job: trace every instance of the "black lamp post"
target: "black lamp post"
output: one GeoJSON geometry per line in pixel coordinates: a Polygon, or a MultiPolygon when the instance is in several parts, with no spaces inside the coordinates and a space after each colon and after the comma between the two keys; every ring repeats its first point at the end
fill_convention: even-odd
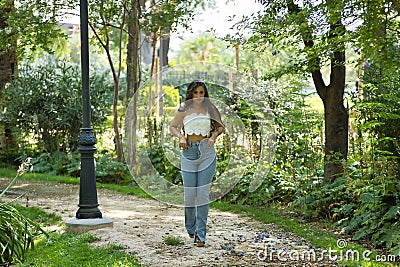
{"type": "Polygon", "coordinates": [[[80,0],[81,40],[81,64],[82,88],[83,122],[79,139],[79,151],[81,155],[80,191],[79,194],[79,208],[76,214],[76,219],[83,219],[102,218],[102,214],[98,207],[99,206],[97,198],[96,181],[94,158],[96,139],[91,124],[91,111],[89,81],[89,53],[88,30],[88,4],[87,0],[80,0]]]}

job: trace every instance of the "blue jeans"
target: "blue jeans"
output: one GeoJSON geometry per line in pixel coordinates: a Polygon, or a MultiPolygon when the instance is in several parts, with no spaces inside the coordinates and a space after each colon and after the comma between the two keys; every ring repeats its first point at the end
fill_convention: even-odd
{"type": "Polygon", "coordinates": [[[206,227],[209,208],[209,199],[210,189],[216,166],[216,155],[214,146],[208,148],[208,139],[204,139],[199,142],[188,142],[188,150],[182,150],[181,165],[181,171],[184,189],[185,221],[185,226],[188,233],[193,234],[197,233],[200,241],[205,242],[206,232],[206,227]]]}

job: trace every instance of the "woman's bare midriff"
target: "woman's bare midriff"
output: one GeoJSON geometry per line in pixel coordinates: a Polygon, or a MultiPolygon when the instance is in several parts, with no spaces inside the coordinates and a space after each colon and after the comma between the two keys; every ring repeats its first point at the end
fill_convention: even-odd
{"type": "Polygon", "coordinates": [[[190,142],[198,142],[206,138],[209,138],[201,135],[191,134],[193,135],[188,135],[187,137],[187,141],[190,142]]]}

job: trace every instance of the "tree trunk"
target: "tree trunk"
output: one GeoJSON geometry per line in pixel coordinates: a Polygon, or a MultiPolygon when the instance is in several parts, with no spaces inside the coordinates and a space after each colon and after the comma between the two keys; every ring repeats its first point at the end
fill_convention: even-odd
{"type": "MultiPolygon", "coordinates": [[[[153,95],[152,88],[153,82],[153,78],[155,70],[156,52],[157,43],[158,37],[158,32],[155,32],[153,33],[152,50],[151,65],[150,70],[150,77],[149,88],[149,92],[148,107],[149,113],[150,115],[152,111],[153,95]]],[[[157,87],[156,89],[155,96],[157,93],[157,87]]]]}
{"type": "Polygon", "coordinates": [[[161,36],[160,35],[162,49],[161,50],[160,56],[162,65],[159,67],[162,68],[165,66],[168,66],[169,64],[168,54],[170,41],[170,30],[171,29],[167,28],[163,30],[161,36]]]}
{"type": "MultiPolygon", "coordinates": [[[[127,93],[126,91],[127,104],[133,106],[128,106],[125,121],[125,128],[126,136],[128,139],[127,143],[128,151],[129,166],[134,166],[136,163],[137,141],[136,131],[137,127],[137,99],[138,101],[137,93],[139,89],[140,82],[140,78],[139,41],[140,29],[139,20],[141,9],[141,3],[137,0],[132,0],[128,20],[128,35],[127,58],[127,93]]],[[[145,1],[141,1],[143,5],[145,1]]]]}
{"type": "MultiPolygon", "coordinates": [[[[119,126],[118,109],[119,89],[121,69],[122,69],[122,45],[123,33],[126,20],[126,16],[125,11],[122,15],[122,20],[119,26],[118,55],[118,69],[115,68],[113,60],[110,49],[110,33],[108,29],[109,25],[107,24],[103,13],[102,14],[103,9],[101,8],[100,16],[102,19],[104,34],[105,41],[104,42],[92,24],[89,24],[98,41],[104,49],[111,69],[112,77],[113,75],[114,86],[113,105],[112,109],[113,113],[113,125],[115,137],[115,143],[117,154],[117,160],[121,163],[123,159],[123,155],[121,141],[119,126]]],[[[101,6],[105,4],[104,2],[101,2],[101,6]]]]}
{"type": "MultiPolygon", "coordinates": [[[[10,49],[7,51],[2,51],[0,48],[0,110],[3,110],[3,91],[6,84],[7,83],[12,81],[14,75],[17,71],[18,67],[17,62],[17,51],[16,53],[17,43],[15,42],[10,45],[10,49]]],[[[12,125],[9,125],[3,121],[1,129],[0,137],[0,141],[1,153],[8,153],[16,148],[16,139],[12,132],[12,125]]],[[[5,21],[6,14],[11,11],[11,10],[14,5],[13,1],[9,3],[9,8],[3,8],[0,14],[0,30],[1,30],[7,27],[7,21],[5,21]]]]}
{"type": "MultiPolygon", "coordinates": [[[[339,42],[335,47],[331,61],[330,85],[326,86],[322,76],[321,70],[320,57],[314,57],[309,59],[309,67],[317,92],[324,104],[325,132],[324,179],[325,184],[332,181],[340,175],[344,173],[343,161],[347,160],[348,148],[348,112],[343,103],[345,84],[346,69],[345,64],[345,46],[339,42]]],[[[329,11],[337,16],[331,16],[329,21],[330,27],[329,37],[335,39],[340,39],[341,35],[345,35],[345,28],[341,21],[340,11],[332,7],[329,11]]],[[[302,31],[302,38],[305,46],[309,48],[314,48],[314,41],[312,35],[312,29],[302,31]]],[[[288,1],[288,9],[291,14],[297,14],[301,11],[299,6],[295,4],[293,0],[288,1]]],[[[307,22],[303,20],[297,21],[298,25],[307,25],[307,22]]]]}
{"type": "Polygon", "coordinates": [[[338,98],[330,95],[324,103],[325,111],[325,129],[326,135],[325,139],[324,178],[325,183],[335,179],[339,175],[343,174],[345,166],[344,167],[344,162],[347,158],[348,148],[348,114],[347,110],[338,98]]]}
{"type": "Polygon", "coordinates": [[[325,133],[325,146],[324,169],[324,182],[327,183],[334,180],[337,176],[341,175],[344,171],[343,161],[347,160],[348,148],[348,112],[344,105],[343,96],[344,98],[345,80],[345,68],[344,64],[345,58],[345,51],[335,52],[332,60],[331,67],[330,86],[325,86],[321,73],[318,69],[313,72],[313,80],[318,93],[322,100],[324,105],[325,133]]]}
{"type": "MultiPolygon", "coordinates": [[[[2,51],[0,48],[0,100],[2,103],[2,91],[4,87],[7,82],[11,82],[13,76],[17,69],[17,60],[16,49],[17,43],[12,43],[14,44],[10,44],[10,49],[7,51],[2,51]]],[[[1,30],[7,27],[7,22],[5,19],[7,13],[10,12],[14,4],[11,1],[9,8],[3,8],[0,14],[0,30],[1,30]]]]}

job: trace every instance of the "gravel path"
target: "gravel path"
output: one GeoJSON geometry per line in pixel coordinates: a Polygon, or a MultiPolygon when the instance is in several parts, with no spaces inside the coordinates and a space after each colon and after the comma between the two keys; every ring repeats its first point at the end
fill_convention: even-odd
{"type": "MultiPolygon", "coordinates": [[[[288,232],[284,232],[272,224],[263,224],[251,218],[233,213],[210,209],[206,246],[202,248],[194,246],[184,230],[183,219],[183,209],[167,205],[158,201],[120,194],[104,189],[98,189],[98,195],[99,207],[104,216],[113,220],[113,228],[104,228],[90,231],[101,239],[94,244],[101,245],[112,243],[124,246],[128,253],[134,253],[144,266],[292,266],[333,266],[332,264],[314,259],[310,252],[314,252],[318,259],[318,250],[311,249],[310,244],[288,232]],[[165,239],[169,236],[182,238],[182,243],[175,246],[165,244],[165,239]],[[308,259],[301,259],[304,255],[312,256],[308,259]],[[292,252],[291,257],[287,252],[292,252]]],[[[18,200],[22,205],[37,206],[49,212],[53,212],[61,216],[64,221],[74,217],[78,207],[79,186],[62,184],[46,184],[19,180],[12,188],[12,193],[28,192],[28,198],[22,198],[18,200]]],[[[0,179],[0,188],[3,188],[8,180],[0,179]]],[[[16,195],[8,195],[9,199],[16,195]]]]}

